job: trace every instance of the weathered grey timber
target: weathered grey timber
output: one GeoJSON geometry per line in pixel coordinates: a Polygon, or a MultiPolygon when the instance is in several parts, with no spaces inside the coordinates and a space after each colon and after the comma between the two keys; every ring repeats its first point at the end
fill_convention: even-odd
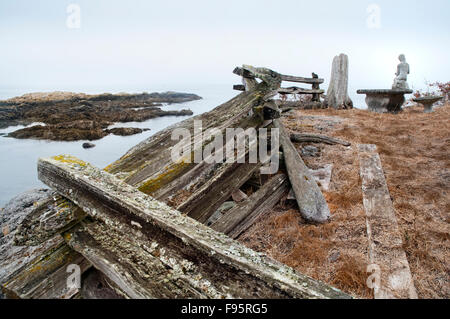
{"type": "Polygon", "coordinates": [[[14,240],[14,244],[17,246],[35,246],[40,244],[53,237],[54,235],[59,234],[75,225],[87,216],[79,207],[68,201],[55,193],[53,196],[45,198],[35,206],[32,212],[25,217],[17,229],[14,240]]]}
{"type": "Polygon", "coordinates": [[[231,197],[232,193],[241,187],[261,166],[261,163],[257,164],[245,163],[241,164],[237,163],[225,163],[217,172],[214,177],[210,179],[199,189],[193,194],[187,200],[177,207],[176,209],[201,222],[205,223],[209,218],[222,204],[226,200],[231,197]]]}
{"type": "Polygon", "coordinates": [[[334,57],[332,65],[331,78],[326,97],[326,102],[327,106],[336,109],[353,109],[353,103],[351,99],[348,94],[348,56],[344,54],[340,54],[339,56],[334,57]]]}
{"type": "Polygon", "coordinates": [[[424,107],[424,113],[429,113],[433,112],[433,104],[443,99],[443,97],[441,96],[426,96],[424,97],[414,98],[413,100],[414,102],[422,104],[424,107]]]}
{"type": "Polygon", "coordinates": [[[67,289],[66,283],[67,275],[66,270],[68,265],[74,263],[79,264],[82,272],[91,266],[87,261],[68,247],[60,235],[49,227],[49,233],[45,234],[43,228],[52,225],[59,227],[63,219],[56,216],[55,212],[60,210],[62,216],[68,216],[66,209],[75,207],[73,204],[56,209],[57,205],[49,204],[49,200],[53,201],[53,198],[61,198],[56,193],[47,189],[39,189],[30,191],[20,195],[11,200],[0,213],[0,221],[3,231],[0,235],[0,283],[1,289],[8,298],[72,298],[79,291],[67,289]],[[38,216],[42,217],[42,212],[48,212],[51,219],[41,224],[32,222],[33,228],[27,228],[26,235],[26,243],[33,243],[31,247],[23,244],[17,246],[16,236],[25,239],[19,235],[25,229],[24,225],[38,216]],[[36,240],[31,237],[36,230],[36,240]],[[54,217],[54,222],[50,221],[54,217]]]}
{"type": "Polygon", "coordinates": [[[245,65],[242,68],[238,67],[234,69],[233,73],[242,77],[243,85],[235,85],[233,89],[241,91],[246,91],[253,90],[256,86],[257,83],[255,79],[258,78],[266,82],[274,88],[278,85],[278,93],[285,95],[286,94],[312,94],[313,96],[312,101],[316,102],[320,102],[320,95],[324,93],[324,91],[320,89],[320,84],[324,83],[324,79],[319,78],[317,74],[313,73],[313,77],[309,78],[287,75],[280,74],[269,69],[263,68],[255,68],[251,66],[245,65]],[[279,88],[282,81],[312,84],[312,89],[305,89],[296,87],[284,88],[279,88]]]}
{"type": "Polygon", "coordinates": [[[291,184],[292,184],[299,208],[301,214],[307,221],[317,223],[326,223],[330,218],[330,212],[328,206],[322,193],[316,182],[292,143],[290,137],[281,121],[279,120],[274,120],[274,126],[279,129],[280,138],[280,142],[283,150],[285,162],[291,184]]]}
{"type": "Polygon", "coordinates": [[[367,231],[369,242],[369,253],[370,263],[377,265],[381,268],[381,286],[374,290],[375,299],[408,298],[416,299],[417,295],[412,278],[407,258],[403,248],[402,236],[399,230],[395,213],[383,171],[381,161],[377,151],[376,145],[358,145],[360,161],[360,174],[362,179],[363,201],[365,209],[367,222],[367,231]]]}
{"type": "Polygon", "coordinates": [[[224,297],[267,298],[345,298],[349,296],[337,290],[298,273],[286,266],[247,248],[229,238],[157,201],[111,175],[77,159],[64,156],[51,159],[40,159],[38,165],[38,173],[41,180],[78,205],[98,222],[87,224],[65,236],[71,246],[83,255],[130,297],[138,298],[157,297],[196,297],[217,298],[224,297]]]}
{"type": "Polygon", "coordinates": [[[290,87],[288,88],[281,88],[277,91],[281,94],[322,94],[326,91],[319,89],[307,89],[296,87],[290,87]]]}
{"type": "MultiPolygon", "coordinates": [[[[318,78],[308,78],[296,76],[286,75],[280,74],[281,79],[282,81],[293,82],[312,84],[320,84],[324,83],[324,79],[318,78]]],[[[255,78],[255,76],[249,72],[248,72],[242,68],[236,67],[233,72],[235,74],[244,77],[244,78],[253,79],[255,78]]]]}
{"type": "Polygon", "coordinates": [[[379,113],[387,113],[387,112],[395,114],[402,111],[402,107],[405,101],[404,95],[413,93],[413,90],[402,90],[398,89],[394,90],[384,89],[376,89],[372,90],[358,90],[357,93],[367,95],[365,100],[369,110],[379,113]]]}
{"type": "Polygon", "coordinates": [[[338,139],[322,135],[306,133],[294,133],[290,135],[290,137],[292,142],[301,143],[309,142],[312,143],[324,143],[330,145],[334,145],[339,144],[345,146],[351,146],[351,143],[338,139]]]}
{"type": "MultiPolygon", "coordinates": [[[[171,140],[172,131],[176,128],[184,128],[194,133],[194,120],[201,120],[203,125],[203,130],[209,129],[214,127],[222,131],[227,128],[238,127],[246,128],[250,125],[256,128],[258,120],[262,122],[262,118],[258,118],[255,113],[254,107],[264,103],[264,98],[266,95],[273,96],[277,94],[276,90],[274,91],[263,82],[259,84],[255,90],[244,92],[231,100],[209,112],[184,121],[168,128],[158,133],[134,147],[120,159],[105,169],[121,178],[125,180],[128,184],[139,187],[143,191],[150,194],[181,176],[197,165],[193,163],[171,163],[171,156],[172,148],[179,142],[171,140]]],[[[192,145],[196,137],[192,136],[192,145]]]]}
{"type": "Polygon", "coordinates": [[[9,278],[2,288],[7,298],[34,299],[70,299],[80,291],[76,288],[72,288],[67,285],[68,273],[68,266],[72,264],[80,266],[81,274],[91,267],[91,264],[82,256],[78,253],[74,251],[61,240],[31,263],[24,268],[20,272],[9,278]]]}
{"type": "MultiPolygon", "coordinates": [[[[40,245],[36,247],[7,247],[7,256],[13,256],[18,250],[23,260],[16,261],[7,257],[4,263],[6,272],[0,266],[0,273],[27,278],[34,283],[28,285],[25,281],[15,280],[15,286],[9,286],[11,295],[35,298],[44,297],[44,291],[37,287],[47,287],[44,282],[39,282],[44,276],[58,280],[57,286],[61,288],[52,293],[54,298],[92,296],[104,293],[98,290],[89,295],[85,291],[64,291],[63,265],[58,263],[61,250],[52,248],[56,244],[65,246],[59,233],[67,231],[65,238],[69,244],[84,255],[89,255],[94,266],[105,273],[109,284],[119,295],[128,297],[173,296],[213,297],[218,295],[210,291],[205,294],[202,287],[192,284],[193,272],[206,273],[217,282],[231,269],[236,277],[230,277],[231,290],[246,289],[253,291],[254,285],[262,286],[252,296],[241,290],[234,295],[247,297],[270,296],[298,296],[297,292],[290,294],[274,285],[270,289],[266,286],[278,278],[277,272],[261,277],[259,272],[241,275],[242,267],[233,268],[230,264],[216,265],[217,259],[209,269],[203,264],[212,262],[206,254],[198,255],[196,249],[188,249],[177,239],[165,232],[161,235],[159,226],[150,226],[158,242],[171,247],[165,250],[167,258],[160,256],[160,249],[153,251],[157,256],[148,256],[149,235],[140,230],[141,223],[136,219],[127,219],[128,213],[111,218],[105,213],[102,218],[96,215],[97,222],[91,223],[91,217],[83,218],[86,214],[95,215],[94,211],[82,211],[86,207],[91,207],[91,192],[85,192],[86,197],[80,206],[53,193],[49,193],[31,206],[20,222],[20,231],[14,231],[14,235],[9,234],[9,224],[1,229],[20,245],[40,245]],[[45,267],[56,270],[57,277],[42,271],[42,276],[34,279],[27,274],[34,263],[44,256],[52,262],[45,267]],[[192,262],[193,270],[186,276],[179,273],[177,265],[183,265],[187,257],[192,262]],[[167,272],[178,275],[175,285],[164,286],[157,278],[167,279],[167,272]],[[146,275],[155,266],[156,288],[146,275]],[[34,248],[34,252],[28,260],[24,255],[34,248]],[[252,277],[246,286],[236,284],[247,280],[252,277]],[[140,264],[135,256],[143,256],[140,264]],[[166,288],[174,292],[166,292],[166,288]],[[49,254],[47,249],[53,249],[49,254]]],[[[269,100],[278,93],[281,75],[268,69],[246,66],[245,72],[260,78],[264,82],[257,84],[255,77],[246,79],[256,86],[209,112],[167,128],[132,149],[120,159],[105,169],[119,179],[147,194],[151,195],[175,208],[184,206],[190,214],[203,222],[237,191],[243,183],[254,183],[263,190],[269,175],[260,175],[258,167],[263,163],[249,164],[208,163],[205,159],[199,163],[171,162],[171,152],[177,141],[172,141],[171,135],[174,128],[185,128],[193,132],[193,120],[202,120],[203,130],[214,127],[222,131],[229,127],[250,128],[267,127],[279,114],[276,101],[269,100]]],[[[264,214],[265,206],[256,206],[235,229],[236,233],[252,224],[259,214],[264,214]]],[[[265,205],[275,206],[281,187],[272,194],[268,194],[265,205]]],[[[71,159],[60,155],[56,160],[72,165],[71,159]]],[[[117,210],[117,205],[101,207],[109,212],[117,210]]],[[[321,79],[315,76],[313,86],[318,86],[321,79]]],[[[225,290],[220,292],[221,297],[229,293],[225,290]]],[[[208,142],[200,145],[202,151],[208,142]]],[[[311,297],[308,290],[304,297],[311,297]]],[[[191,145],[197,136],[193,134],[191,145]]],[[[82,162],[78,162],[79,168],[83,166],[82,162]]],[[[233,251],[234,246],[226,246],[233,251]]],[[[81,257],[80,263],[87,261],[81,257]]],[[[209,238],[214,242],[217,237],[209,238]]],[[[94,201],[95,208],[99,202],[94,201]]]]}
{"type": "Polygon", "coordinates": [[[287,193],[289,184],[287,176],[283,174],[280,174],[275,176],[257,191],[248,198],[238,204],[217,221],[211,225],[211,228],[215,230],[226,234],[235,239],[239,237],[246,230],[253,225],[255,221],[268,212],[279,202],[283,194],[287,193]]]}

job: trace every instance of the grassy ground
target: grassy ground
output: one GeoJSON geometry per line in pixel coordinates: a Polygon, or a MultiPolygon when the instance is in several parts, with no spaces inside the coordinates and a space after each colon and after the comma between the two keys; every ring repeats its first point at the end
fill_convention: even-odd
{"type": "MultiPolygon", "coordinates": [[[[361,110],[338,111],[328,110],[293,111],[284,120],[287,127],[294,132],[312,132],[340,138],[352,143],[351,147],[313,144],[321,150],[319,158],[303,158],[309,167],[317,168],[330,163],[334,165],[330,190],[324,193],[332,213],[332,222],[318,226],[305,224],[293,202],[284,201],[239,238],[243,243],[257,250],[262,251],[304,273],[333,285],[357,297],[371,298],[372,294],[366,285],[366,268],[368,263],[366,225],[363,205],[357,148],[357,143],[376,144],[381,157],[383,167],[395,209],[406,252],[419,298],[450,298],[450,193],[450,105],[436,108],[434,113],[425,114],[422,107],[415,106],[406,109],[400,115],[378,114],[361,110]]],[[[299,150],[307,144],[297,144],[299,150]]]]}

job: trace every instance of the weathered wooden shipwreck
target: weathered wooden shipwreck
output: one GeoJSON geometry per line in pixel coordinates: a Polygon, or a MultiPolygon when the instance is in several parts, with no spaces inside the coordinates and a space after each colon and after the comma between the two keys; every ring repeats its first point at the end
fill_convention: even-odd
{"type": "MultiPolygon", "coordinates": [[[[328,206],[319,188],[291,142],[291,138],[280,120],[281,112],[274,98],[278,93],[302,93],[313,94],[316,101],[323,92],[318,86],[323,80],[316,77],[310,79],[282,75],[269,69],[244,66],[233,71],[243,77],[244,92],[209,112],[184,121],[160,132],[130,150],[121,158],[103,170],[70,156],[58,156],[48,159],[39,159],[38,166],[39,178],[59,194],[38,202],[14,233],[14,245],[38,247],[24,256],[19,253],[12,254],[3,264],[10,262],[14,265],[2,283],[2,291],[8,298],[84,298],[107,297],[140,298],[350,298],[347,294],[325,284],[303,275],[286,266],[248,248],[234,240],[274,206],[292,187],[302,216],[312,222],[326,222],[330,217],[328,206]],[[260,175],[260,169],[267,163],[211,163],[206,160],[196,163],[171,161],[171,152],[176,143],[170,136],[174,128],[183,128],[193,131],[194,120],[202,120],[204,129],[215,128],[223,131],[227,128],[274,127],[279,129],[285,170],[272,175],[260,175]],[[84,276],[80,287],[68,285],[68,265],[77,264],[82,274],[89,269],[96,275],[84,276]],[[313,84],[313,90],[280,87],[283,80],[287,81],[313,84]],[[224,215],[216,213],[228,199],[241,197],[234,207],[224,215]],[[258,190],[249,197],[240,196],[240,188],[247,183],[257,184],[258,190]],[[110,292],[95,294],[96,282],[110,292]]],[[[320,138],[330,143],[341,143],[321,136],[296,136],[297,139],[320,138]]],[[[208,141],[199,146],[205,149],[208,141]]]]}

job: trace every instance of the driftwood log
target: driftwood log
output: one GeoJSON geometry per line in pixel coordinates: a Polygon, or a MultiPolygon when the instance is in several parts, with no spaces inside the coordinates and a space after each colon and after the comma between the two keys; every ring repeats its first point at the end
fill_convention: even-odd
{"type": "Polygon", "coordinates": [[[71,200],[97,221],[90,223],[84,223],[80,228],[69,232],[64,236],[71,247],[80,253],[116,285],[128,296],[134,298],[184,298],[188,297],[207,298],[344,298],[348,296],[337,290],[298,273],[284,265],[244,247],[230,238],[211,229],[159,202],[115,178],[114,176],[72,157],[58,157],[51,159],[40,159],[38,165],[39,178],[48,185],[71,200]]]}
{"type": "Polygon", "coordinates": [[[313,134],[307,133],[294,133],[290,135],[290,137],[292,142],[301,143],[309,142],[312,143],[322,143],[331,145],[335,145],[337,144],[345,146],[351,146],[351,143],[338,139],[322,135],[313,134]]]}
{"type": "Polygon", "coordinates": [[[309,170],[303,161],[295,147],[291,142],[290,137],[281,121],[279,120],[274,120],[273,122],[275,127],[279,129],[281,148],[282,146],[285,163],[288,173],[289,179],[295,194],[301,215],[309,222],[318,223],[326,223],[330,218],[330,211],[323,195],[315,180],[312,176],[309,170]]]}

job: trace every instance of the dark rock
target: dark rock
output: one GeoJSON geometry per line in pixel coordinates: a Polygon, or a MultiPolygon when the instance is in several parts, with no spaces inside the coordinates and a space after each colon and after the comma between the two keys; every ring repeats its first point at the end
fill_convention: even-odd
{"type": "Polygon", "coordinates": [[[97,145],[90,143],[83,143],[82,146],[84,149],[88,149],[93,148],[97,145]]]}
{"type": "Polygon", "coordinates": [[[128,136],[142,133],[145,130],[138,128],[132,128],[126,127],[124,128],[115,128],[107,130],[107,132],[115,135],[122,136],[128,136]]]}
{"type": "MultiPolygon", "coordinates": [[[[29,123],[41,122],[46,124],[29,127],[12,132],[7,136],[22,139],[41,139],[62,141],[93,140],[98,140],[109,134],[107,127],[113,123],[122,122],[140,122],[163,116],[189,116],[194,114],[191,110],[169,111],[160,110],[161,103],[181,103],[201,99],[199,96],[192,94],[169,92],[164,93],[124,94],[113,95],[107,94],[89,96],[82,94],[57,93],[44,95],[39,94],[24,96],[0,102],[0,128],[22,123],[29,123]]],[[[131,135],[141,133],[142,129],[127,129],[121,131],[115,130],[118,135],[131,135]]]]}

